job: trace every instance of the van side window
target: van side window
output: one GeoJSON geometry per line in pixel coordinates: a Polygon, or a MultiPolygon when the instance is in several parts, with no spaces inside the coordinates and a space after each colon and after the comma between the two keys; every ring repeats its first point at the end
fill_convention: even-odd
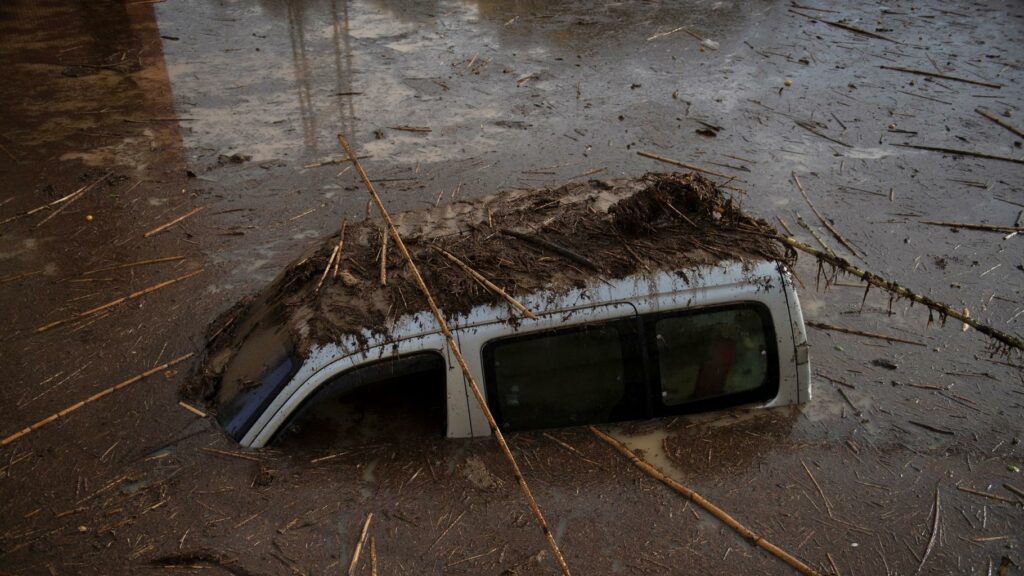
{"type": "Polygon", "coordinates": [[[732,307],[659,316],[653,319],[653,348],[656,354],[657,382],[661,403],[666,409],[727,397],[749,401],[767,391],[770,398],[775,392],[771,386],[776,378],[774,337],[769,314],[752,305],[732,307]]]}
{"type": "Polygon", "coordinates": [[[635,387],[641,370],[633,320],[623,322],[602,323],[505,339],[489,343],[484,349],[489,401],[502,428],[508,430],[524,430],[610,422],[637,417],[635,387]]]}
{"type": "Polygon", "coordinates": [[[436,352],[417,352],[411,354],[387,358],[353,367],[335,376],[310,395],[279,429],[271,443],[286,448],[313,449],[375,444],[405,444],[431,434],[444,434],[447,365],[443,356],[436,352]]]}

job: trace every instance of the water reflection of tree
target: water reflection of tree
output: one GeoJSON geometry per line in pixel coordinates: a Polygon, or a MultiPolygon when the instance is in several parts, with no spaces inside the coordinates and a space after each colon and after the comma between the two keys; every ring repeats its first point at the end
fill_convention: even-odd
{"type": "Polygon", "coordinates": [[[321,145],[319,129],[322,124],[326,128],[324,149],[334,151],[334,134],[339,131],[350,132],[355,129],[355,110],[353,92],[353,63],[354,57],[349,29],[349,4],[347,0],[265,0],[260,4],[265,14],[283,18],[287,23],[293,76],[306,156],[319,156],[321,145]],[[336,110],[336,120],[323,122],[317,104],[319,87],[327,88],[319,91],[322,108],[336,110]],[[331,29],[325,45],[320,33],[325,25],[331,29]],[[331,56],[330,64],[318,57],[327,54],[331,56]],[[321,73],[322,68],[329,70],[327,74],[321,73]],[[322,94],[329,90],[329,95],[322,94]]]}

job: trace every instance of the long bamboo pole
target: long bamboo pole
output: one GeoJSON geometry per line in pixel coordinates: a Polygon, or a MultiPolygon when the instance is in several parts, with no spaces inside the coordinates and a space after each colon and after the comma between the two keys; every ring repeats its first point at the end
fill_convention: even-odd
{"type": "Polygon", "coordinates": [[[798,559],[763,538],[741,524],[726,512],[697,493],[669,477],[652,465],[640,458],[621,442],[590,425],[590,430],[599,438],[614,448],[647,474],[663,483],[707,511],[728,526],[753,545],[760,547],[783,561],[805,576],[821,576],[821,574],[798,559]]]}
{"type": "Polygon", "coordinates": [[[34,431],[53,422],[82,407],[130,385],[140,381],[154,374],[184,361],[193,356],[193,353],[189,353],[155,367],[113,386],[107,388],[93,395],[43,419],[7,437],[0,441],[0,447],[5,446],[34,431]]]}
{"type": "Polygon", "coordinates": [[[93,315],[123,303],[127,301],[132,300],[187,279],[197,275],[203,271],[203,269],[199,269],[194,271],[140,290],[88,310],[78,313],[71,317],[49,323],[35,329],[35,333],[40,333],[73,321],[93,315]]]}
{"type": "Polygon", "coordinates": [[[570,576],[570,570],[517,463],[484,398],[480,389],[465,360],[455,339],[450,330],[444,317],[435,302],[416,265],[373,184],[362,167],[356,155],[343,135],[338,133],[338,140],[351,160],[387,226],[392,239],[405,260],[419,289],[427,301],[428,305],[460,366],[474,396],[485,416],[492,431],[512,469],[514,475],[531,509],[564,576],[570,576]]]}
{"type": "Polygon", "coordinates": [[[845,272],[858,277],[870,284],[921,304],[939,313],[956,319],[997,341],[1009,347],[1024,351],[1024,340],[1014,335],[1006,333],[981,323],[962,312],[940,302],[914,292],[894,282],[881,277],[873,273],[859,268],[843,258],[816,249],[793,238],[781,236],[775,236],[778,240],[794,248],[814,256],[819,260],[845,272]]]}

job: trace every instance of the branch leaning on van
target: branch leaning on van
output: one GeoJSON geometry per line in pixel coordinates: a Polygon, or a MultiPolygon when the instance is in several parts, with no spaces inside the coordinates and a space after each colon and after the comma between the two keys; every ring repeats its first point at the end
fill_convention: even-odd
{"type": "Polygon", "coordinates": [[[727,525],[752,544],[760,547],[783,561],[805,576],[821,576],[820,573],[785,551],[766,540],[741,524],[724,511],[694,491],[682,485],[639,457],[620,441],[598,430],[593,426],[589,426],[590,430],[599,438],[614,448],[647,474],[660,481],[688,499],[701,507],[727,525]]]}
{"type": "Polygon", "coordinates": [[[529,488],[513,455],[490,410],[450,330],[444,317],[436,304],[415,263],[374,186],[359,162],[356,155],[343,135],[338,133],[338,140],[355,167],[385,223],[395,245],[404,258],[417,285],[426,300],[428,305],[460,366],[463,373],[496,438],[533,513],[564,576],[570,576],[570,570],[529,488]]]}
{"type": "Polygon", "coordinates": [[[849,274],[859,277],[869,284],[924,305],[944,316],[952,317],[973,328],[1009,348],[1013,348],[1024,352],[1024,340],[1014,335],[1006,333],[979,322],[971,318],[967,314],[940,302],[914,292],[894,282],[881,277],[873,273],[859,268],[843,258],[816,249],[793,238],[781,236],[776,236],[780,241],[791,247],[811,255],[820,261],[849,274]]]}

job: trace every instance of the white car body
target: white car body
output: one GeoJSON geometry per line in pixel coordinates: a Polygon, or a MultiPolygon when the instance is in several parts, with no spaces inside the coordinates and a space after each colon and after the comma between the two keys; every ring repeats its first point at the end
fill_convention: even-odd
{"type": "MultiPolygon", "coordinates": [[[[538,317],[534,320],[515,315],[508,306],[477,306],[470,313],[449,319],[462,353],[482,391],[486,396],[484,346],[499,339],[615,319],[673,311],[694,310],[754,302],[769,313],[775,338],[778,391],[772,398],[746,405],[750,407],[775,407],[810,401],[811,387],[807,342],[801,308],[788,273],[780,263],[763,261],[744,264],[729,261],[716,266],[691,269],[678,273],[660,272],[595,283],[563,294],[539,292],[520,299],[538,317]]],[[[342,341],[314,347],[294,376],[273,398],[239,442],[245,447],[265,447],[311,395],[327,382],[347,371],[383,359],[421,352],[435,352],[447,359],[446,394],[446,435],[451,438],[485,437],[491,433],[486,420],[433,317],[425,312],[397,320],[387,337],[372,333],[346,337],[342,341]]]]}

